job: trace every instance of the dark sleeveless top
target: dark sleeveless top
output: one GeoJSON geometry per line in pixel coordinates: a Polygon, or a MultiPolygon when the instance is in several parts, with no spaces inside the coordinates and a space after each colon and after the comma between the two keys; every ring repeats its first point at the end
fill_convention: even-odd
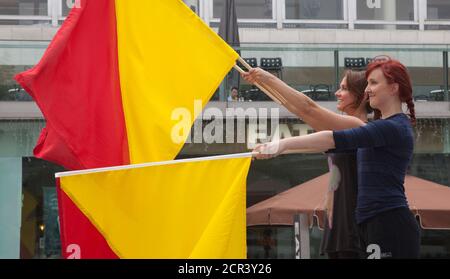
{"type": "Polygon", "coordinates": [[[356,150],[344,152],[340,151],[336,153],[328,153],[329,159],[332,163],[339,171],[340,177],[340,181],[337,188],[334,192],[333,204],[332,227],[329,227],[327,213],[325,216],[325,227],[320,249],[322,254],[333,252],[361,252],[359,236],[355,216],[355,212],[357,200],[358,185],[357,172],[357,161],[356,150]]]}

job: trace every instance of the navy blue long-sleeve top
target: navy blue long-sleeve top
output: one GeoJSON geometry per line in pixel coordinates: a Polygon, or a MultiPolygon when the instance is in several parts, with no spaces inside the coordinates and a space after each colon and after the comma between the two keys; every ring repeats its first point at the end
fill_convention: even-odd
{"type": "Polygon", "coordinates": [[[399,113],[388,118],[374,121],[369,123],[362,127],[333,132],[335,144],[337,150],[357,149],[358,191],[356,214],[356,221],[359,224],[382,212],[396,208],[408,206],[404,188],[404,178],[413,153],[414,140],[412,128],[409,118],[404,113],[399,113]]]}

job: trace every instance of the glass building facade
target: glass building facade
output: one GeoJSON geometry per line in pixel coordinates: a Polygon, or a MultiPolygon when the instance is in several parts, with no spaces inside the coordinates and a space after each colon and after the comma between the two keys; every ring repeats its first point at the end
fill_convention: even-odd
{"type": "MultiPolygon", "coordinates": [[[[360,29],[408,29],[431,30],[447,30],[450,25],[450,3],[445,0],[236,0],[237,12],[238,17],[243,24],[250,23],[271,26],[275,25],[279,28],[297,26],[304,28],[337,28],[360,29]]],[[[2,0],[0,4],[0,25],[49,25],[58,26],[73,6],[79,5],[80,0],[2,0]]],[[[222,14],[225,0],[183,0],[187,5],[207,22],[216,23],[222,14]]]]}

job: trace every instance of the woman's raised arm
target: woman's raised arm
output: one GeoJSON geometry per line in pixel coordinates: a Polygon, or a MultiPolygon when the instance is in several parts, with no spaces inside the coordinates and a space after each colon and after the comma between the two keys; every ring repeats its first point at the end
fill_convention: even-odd
{"type": "Polygon", "coordinates": [[[248,82],[252,84],[256,82],[263,83],[275,90],[288,101],[284,105],[288,110],[296,115],[309,125],[316,131],[329,130],[341,130],[351,128],[359,127],[365,124],[363,121],[356,117],[338,114],[325,108],[320,106],[309,97],[291,87],[270,73],[259,68],[254,68],[241,75],[248,82]]]}

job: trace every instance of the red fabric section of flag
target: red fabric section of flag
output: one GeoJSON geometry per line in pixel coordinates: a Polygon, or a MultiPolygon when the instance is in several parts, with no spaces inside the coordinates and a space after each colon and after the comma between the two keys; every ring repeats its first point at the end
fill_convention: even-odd
{"type": "MultiPolygon", "coordinates": [[[[115,9],[115,1],[107,0],[81,0],[72,10],[50,44],[40,62],[33,68],[17,75],[16,79],[27,92],[33,97],[47,121],[34,150],[34,156],[53,162],[72,170],[129,164],[128,144],[120,90],[115,9]]],[[[61,189],[58,184],[58,196],[63,258],[117,258],[102,235],[83,213],[61,189]]]]}
{"type": "Polygon", "coordinates": [[[55,162],[69,169],[93,168],[128,164],[128,148],[124,116],[120,90],[115,9],[115,1],[105,0],[98,0],[92,1],[82,0],[79,7],[73,8],[71,12],[50,44],[40,62],[33,68],[17,75],[16,79],[35,100],[42,112],[47,122],[47,129],[43,131],[35,151],[36,157],[55,162]]]}
{"type": "MultiPolygon", "coordinates": [[[[36,145],[33,151],[34,155],[39,158],[44,158],[49,161],[56,163],[60,165],[67,165],[66,162],[70,162],[73,169],[82,169],[83,167],[80,163],[77,158],[67,146],[63,144],[61,144],[61,140],[56,132],[52,129],[47,128],[43,128],[40,135],[36,145]]],[[[50,123],[47,123],[47,127],[49,127],[50,123]]]]}
{"type": "Polygon", "coordinates": [[[60,222],[60,229],[61,235],[66,237],[61,237],[62,257],[65,259],[96,259],[100,258],[107,259],[117,259],[118,257],[111,249],[102,234],[94,227],[90,221],[78,208],[60,187],[59,179],[57,179],[57,189],[59,210],[60,222]]]}

